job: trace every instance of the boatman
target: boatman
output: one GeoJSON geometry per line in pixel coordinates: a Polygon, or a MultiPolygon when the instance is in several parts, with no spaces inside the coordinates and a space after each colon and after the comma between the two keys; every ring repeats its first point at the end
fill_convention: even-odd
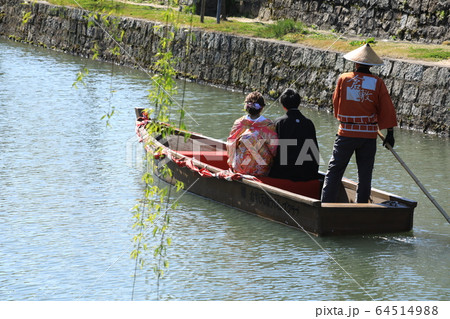
{"type": "Polygon", "coordinates": [[[329,163],[322,192],[322,202],[336,202],[340,183],[351,157],[355,152],[358,172],[358,184],[356,198],[356,203],[368,203],[371,191],[372,173],[375,159],[377,132],[382,129],[388,129],[383,145],[389,144],[393,148],[394,142],[393,127],[397,126],[396,112],[385,84],[382,79],[370,73],[370,66],[380,65],[384,63],[368,44],[361,47],[344,55],[345,59],[354,62],[355,71],[343,74],[339,77],[333,96],[334,115],[340,123],[338,133],[334,145],[333,153],[329,163]]]}

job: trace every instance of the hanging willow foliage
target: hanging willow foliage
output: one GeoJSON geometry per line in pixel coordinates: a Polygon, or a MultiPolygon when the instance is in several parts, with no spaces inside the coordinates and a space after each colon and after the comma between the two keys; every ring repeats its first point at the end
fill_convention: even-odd
{"type": "MultiPolygon", "coordinates": [[[[135,260],[135,267],[132,296],[133,300],[138,267],[142,269],[147,268],[152,269],[156,277],[156,294],[158,301],[160,298],[160,282],[169,267],[167,250],[173,241],[168,235],[172,210],[176,209],[177,203],[170,203],[170,193],[172,188],[162,187],[155,178],[156,169],[159,175],[172,177],[172,173],[166,164],[157,168],[153,154],[146,154],[146,163],[145,172],[142,177],[144,184],[143,196],[131,210],[134,222],[132,226],[137,232],[133,238],[134,248],[129,255],[135,260]]],[[[168,6],[165,15],[165,26],[154,26],[159,29],[161,36],[158,49],[152,69],[156,72],[151,78],[153,84],[148,91],[148,98],[150,106],[144,110],[153,121],[146,126],[148,134],[157,134],[163,137],[171,133],[167,126],[160,126],[160,122],[171,123],[171,111],[175,105],[174,97],[177,93],[175,65],[177,61],[172,52],[172,48],[177,30],[175,12],[168,6]]],[[[120,55],[125,54],[121,46],[126,32],[120,29],[120,19],[112,15],[121,9],[122,4],[113,1],[99,0],[94,2],[93,9],[85,17],[88,27],[100,27],[115,44],[108,52],[113,57],[119,59],[120,55]]],[[[77,88],[77,84],[87,85],[84,80],[89,74],[88,68],[84,68],[77,73],[73,87],[77,88]]],[[[100,59],[105,52],[101,52],[99,43],[93,42],[91,59],[100,59]]],[[[177,110],[178,116],[177,123],[173,125],[184,129],[184,118],[185,114],[182,104],[177,110]]],[[[100,118],[107,120],[107,127],[115,111],[115,107],[110,105],[109,111],[100,118]]],[[[178,181],[173,181],[176,191],[183,189],[185,185],[178,181]]],[[[30,18],[32,13],[26,13],[23,18],[25,24],[30,18]]],[[[189,39],[186,45],[186,55],[189,50],[189,39]]],[[[112,64],[111,78],[113,74],[114,63],[112,64]]],[[[115,92],[111,86],[111,96],[115,92]]]]}
{"type": "MultiPolygon", "coordinates": [[[[131,253],[131,257],[136,260],[136,267],[145,268],[150,261],[151,267],[156,277],[156,294],[158,301],[160,298],[160,286],[161,280],[169,267],[169,262],[167,254],[167,250],[173,241],[168,235],[172,211],[176,210],[177,202],[170,203],[171,188],[161,188],[155,180],[153,173],[157,171],[159,175],[172,178],[172,173],[166,165],[157,168],[153,154],[147,153],[146,160],[146,171],[142,177],[145,184],[144,197],[133,207],[132,211],[135,222],[133,228],[139,231],[134,237],[135,248],[131,253]]],[[[149,135],[161,135],[162,139],[171,134],[171,129],[158,123],[170,123],[172,117],[170,113],[174,107],[178,109],[177,123],[172,126],[184,127],[184,114],[183,107],[177,108],[173,97],[178,93],[175,80],[176,74],[175,65],[178,59],[173,56],[172,49],[177,28],[175,24],[175,15],[172,9],[168,8],[166,14],[166,22],[164,26],[155,26],[162,35],[153,68],[158,73],[151,77],[154,84],[149,91],[148,97],[151,107],[144,110],[153,121],[145,127],[149,135]]],[[[183,182],[173,181],[178,192],[184,188],[183,182]]],[[[136,276],[135,272],[132,297],[133,300],[136,276]]]]}

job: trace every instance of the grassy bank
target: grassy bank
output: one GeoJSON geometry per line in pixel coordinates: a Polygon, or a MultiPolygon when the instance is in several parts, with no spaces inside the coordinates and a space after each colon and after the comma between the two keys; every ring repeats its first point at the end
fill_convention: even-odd
{"type": "MultiPolygon", "coordinates": [[[[200,16],[185,12],[175,11],[175,20],[182,25],[191,25],[196,28],[253,37],[259,37],[287,41],[318,48],[342,52],[348,52],[358,47],[361,43],[370,39],[359,38],[354,36],[350,37],[344,34],[339,34],[332,31],[320,31],[311,26],[306,26],[301,23],[287,20],[274,23],[265,23],[255,20],[235,18],[231,17],[217,25],[215,17],[205,17],[204,23],[200,23],[200,16]]],[[[166,18],[166,9],[161,6],[155,6],[140,2],[133,3],[129,2],[100,0],[47,0],[47,2],[59,5],[78,7],[91,11],[98,11],[111,12],[115,15],[127,16],[154,21],[164,22],[166,18]]],[[[415,60],[430,62],[437,62],[450,65],[450,45],[446,44],[441,45],[412,43],[396,41],[375,40],[372,45],[380,56],[393,58],[415,60]]]]}

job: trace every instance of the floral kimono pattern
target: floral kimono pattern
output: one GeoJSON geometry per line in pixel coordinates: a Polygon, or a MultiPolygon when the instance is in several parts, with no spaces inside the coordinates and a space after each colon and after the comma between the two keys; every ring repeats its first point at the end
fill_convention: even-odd
{"type": "Polygon", "coordinates": [[[256,176],[264,176],[269,173],[273,159],[276,154],[277,148],[277,136],[273,122],[271,120],[264,118],[262,120],[252,121],[245,116],[235,121],[227,141],[228,163],[234,172],[256,176]]]}

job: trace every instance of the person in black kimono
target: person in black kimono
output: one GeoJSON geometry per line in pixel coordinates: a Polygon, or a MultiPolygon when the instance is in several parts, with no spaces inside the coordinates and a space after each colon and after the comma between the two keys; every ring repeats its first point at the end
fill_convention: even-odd
{"type": "Polygon", "coordinates": [[[300,95],[293,89],[287,88],[280,97],[280,103],[286,111],[285,115],[276,119],[274,122],[278,136],[278,149],[269,176],[275,178],[289,179],[293,181],[306,181],[318,178],[319,156],[319,150],[316,135],[315,127],[312,121],[304,116],[298,109],[301,101],[300,95]]]}

